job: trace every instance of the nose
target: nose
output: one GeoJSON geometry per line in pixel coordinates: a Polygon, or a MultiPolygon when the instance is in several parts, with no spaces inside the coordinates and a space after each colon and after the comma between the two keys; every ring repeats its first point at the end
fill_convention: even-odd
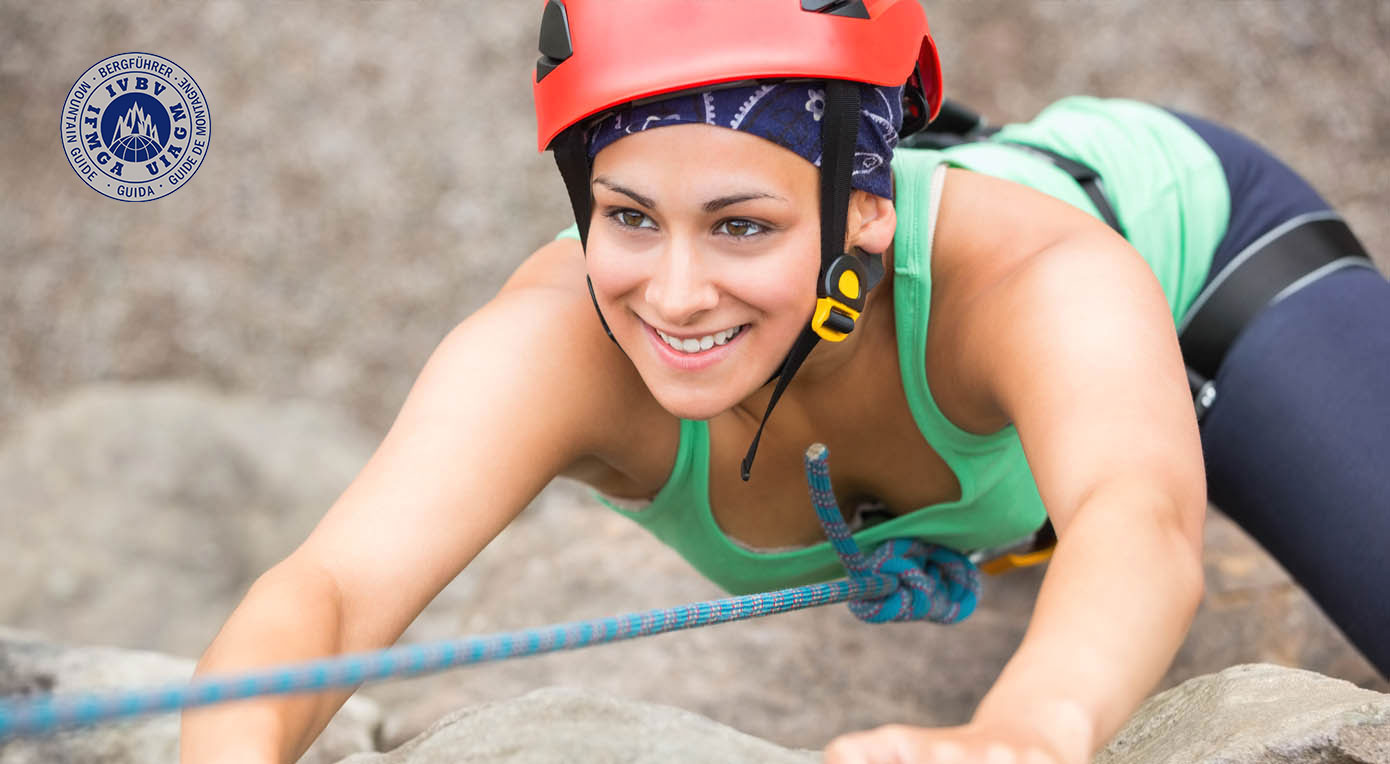
{"type": "Polygon", "coordinates": [[[718,304],[718,290],[705,271],[700,256],[693,248],[678,241],[674,241],[665,247],[645,291],[645,299],[653,310],[656,317],[671,327],[686,325],[718,304]]]}

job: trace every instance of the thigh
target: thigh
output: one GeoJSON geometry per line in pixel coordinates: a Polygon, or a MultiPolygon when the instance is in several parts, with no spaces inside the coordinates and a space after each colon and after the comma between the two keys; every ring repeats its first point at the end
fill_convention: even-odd
{"type": "Polygon", "coordinates": [[[1211,500],[1260,542],[1317,601],[1384,676],[1390,674],[1390,602],[1380,590],[1390,578],[1390,390],[1390,283],[1375,270],[1357,267],[1334,272],[1259,313],[1235,341],[1215,377],[1219,397],[1201,426],[1211,500]]]}

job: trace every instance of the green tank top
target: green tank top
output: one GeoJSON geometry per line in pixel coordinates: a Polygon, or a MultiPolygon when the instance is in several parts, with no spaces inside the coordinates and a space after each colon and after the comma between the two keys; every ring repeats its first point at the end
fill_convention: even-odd
{"type": "MultiPolygon", "coordinates": [[[[863,549],[892,538],[916,538],[964,551],[1000,546],[1025,537],[1043,523],[1046,513],[1013,425],[986,436],[965,432],[939,411],[925,379],[925,352],[931,291],[931,247],[945,166],[956,166],[1022,183],[1100,217],[1089,199],[1068,174],[1034,154],[994,141],[953,147],[944,151],[902,149],[893,158],[898,226],[894,242],[894,304],[900,371],[909,406],[920,432],[954,472],[962,493],[957,501],[926,506],[853,533],[863,549]]],[[[1227,223],[1230,199],[1219,160],[1207,145],[1176,118],[1161,109],[1130,101],[1070,98],[1053,105],[1031,123],[1006,127],[996,139],[1040,145],[1097,169],[1130,240],[1154,270],[1177,321],[1199,292],[1227,223]]],[[[636,522],[680,554],[702,574],[731,593],[741,594],[834,579],[845,574],[828,542],[791,550],[755,551],[736,544],[716,525],[709,501],[709,436],[706,422],[682,420],[677,457],[668,480],[649,505],[634,511],[598,494],[601,502],[636,522]]],[[[578,238],[573,226],[560,236],[578,238]]]]}

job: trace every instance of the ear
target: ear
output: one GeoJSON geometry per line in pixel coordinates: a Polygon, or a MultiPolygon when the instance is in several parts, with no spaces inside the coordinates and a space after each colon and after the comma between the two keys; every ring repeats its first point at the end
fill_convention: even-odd
{"type": "Polygon", "coordinates": [[[868,252],[883,253],[891,247],[896,229],[896,214],[893,201],[858,189],[852,191],[848,210],[847,229],[847,251],[854,247],[858,247],[868,252]]]}

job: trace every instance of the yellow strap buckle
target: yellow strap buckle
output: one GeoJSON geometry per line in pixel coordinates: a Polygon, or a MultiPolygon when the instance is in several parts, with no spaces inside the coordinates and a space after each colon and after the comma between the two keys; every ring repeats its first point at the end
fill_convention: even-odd
{"type": "Polygon", "coordinates": [[[842,302],[832,297],[820,297],[817,302],[811,322],[812,329],[823,339],[833,342],[840,342],[852,331],[860,313],[842,302]]]}
{"type": "Polygon", "coordinates": [[[855,255],[845,254],[836,258],[824,273],[819,293],[827,296],[818,298],[811,322],[811,328],[820,338],[833,342],[840,342],[853,330],[865,304],[865,292],[872,282],[865,282],[866,266],[855,255]]]}

